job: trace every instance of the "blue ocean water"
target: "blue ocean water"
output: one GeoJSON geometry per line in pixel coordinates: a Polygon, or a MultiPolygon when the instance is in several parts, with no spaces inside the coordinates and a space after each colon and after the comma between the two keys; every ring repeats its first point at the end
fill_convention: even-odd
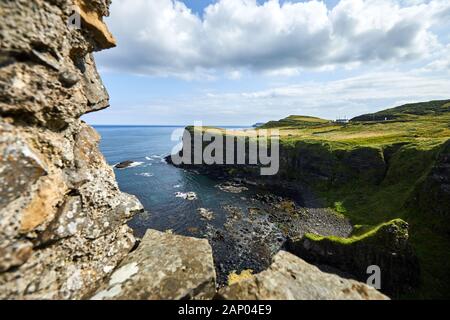
{"type": "Polygon", "coordinates": [[[137,196],[147,211],[136,215],[129,223],[138,237],[142,237],[149,228],[197,238],[207,238],[212,247],[218,280],[220,284],[225,283],[230,272],[248,269],[258,272],[266,268],[270,263],[271,257],[279,250],[284,237],[275,224],[271,222],[267,204],[257,201],[257,194],[262,191],[250,187],[240,193],[228,193],[217,187],[221,182],[194,172],[174,167],[166,163],[164,159],[180,141],[171,141],[172,132],[178,127],[138,127],[96,126],[97,131],[102,135],[100,147],[108,162],[112,166],[120,162],[130,160],[135,162],[139,165],[123,169],[114,169],[120,190],[137,196]],[[187,193],[194,192],[198,199],[192,200],[177,197],[177,193],[187,193]],[[206,217],[199,212],[199,208],[212,212],[212,216],[206,217]]]}
{"type": "Polygon", "coordinates": [[[240,194],[225,193],[216,187],[218,182],[204,176],[168,165],[164,159],[179,142],[170,140],[173,131],[180,128],[172,127],[96,126],[96,130],[103,136],[99,147],[110,165],[129,160],[139,163],[137,166],[124,169],[114,169],[120,190],[137,196],[149,214],[138,215],[130,223],[138,236],[142,236],[148,228],[164,231],[171,230],[178,234],[197,236],[201,236],[206,226],[206,221],[199,214],[197,210],[203,208],[214,211],[214,219],[207,222],[216,226],[221,226],[225,221],[225,213],[222,206],[229,205],[245,207],[246,201],[241,199],[246,197],[245,192],[240,194]],[[198,200],[190,201],[176,196],[177,192],[185,193],[190,192],[195,192],[198,200]]]}

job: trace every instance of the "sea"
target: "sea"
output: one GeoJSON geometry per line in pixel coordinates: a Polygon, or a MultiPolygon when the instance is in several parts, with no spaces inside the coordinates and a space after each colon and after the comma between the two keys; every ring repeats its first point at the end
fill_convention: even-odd
{"type": "Polygon", "coordinates": [[[260,256],[266,255],[268,260],[276,249],[277,239],[281,236],[272,232],[268,222],[260,221],[259,225],[267,225],[265,238],[271,238],[276,247],[266,248],[260,243],[251,243],[259,238],[252,235],[265,233],[259,229],[253,230],[255,219],[247,219],[249,210],[259,205],[254,199],[259,190],[249,188],[239,193],[224,192],[219,186],[221,182],[195,172],[178,168],[168,164],[164,159],[181,142],[172,138],[177,129],[178,133],[184,128],[171,126],[94,126],[101,136],[100,148],[110,166],[125,161],[133,161],[134,165],[124,169],[114,169],[119,188],[124,192],[138,196],[146,211],[137,215],[128,223],[138,237],[142,237],[149,228],[181,235],[209,239],[213,247],[218,276],[221,282],[226,282],[227,274],[249,269],[257,271],[265,266],[260,256]]]}

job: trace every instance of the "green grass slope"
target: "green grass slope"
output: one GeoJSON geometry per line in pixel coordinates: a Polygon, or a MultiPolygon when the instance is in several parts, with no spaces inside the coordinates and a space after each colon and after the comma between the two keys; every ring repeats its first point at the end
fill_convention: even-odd
{"type": "Polygon", "coordinates": [[[401,106],[389,109],[384,110],[376,113],[363,115],[353,118],[352,121],[374,121],[393,120],[410,119],[415,120],[418,116],[422,116],[426,115],[431,116],[441,115],[449,112],[450,108],[450,100],[435,100],[437,101],[424,102],[408,104],[401,106]]]}
{"type": "Polygon", "coordinates": [[[263,129],[278,128],[282,127],[287,128],[294,128],[311,127],[324,125],[331,123],[331,121],[315,117],[303,116],[293,115],[278,121],[271,121],[257,128],[259,129],[263,129]]]}

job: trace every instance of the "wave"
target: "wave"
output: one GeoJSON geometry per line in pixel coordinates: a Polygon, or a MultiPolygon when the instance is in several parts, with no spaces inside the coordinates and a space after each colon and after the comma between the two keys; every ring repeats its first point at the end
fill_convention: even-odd
{"type": "Polygon", "coordinates": [[[116,163],[111,167],[119,169],[121,170],[140,166],[144,164],[144,162],[137,162],[131,161],[133,162],[128,163],[128,160],[126,164],[124,167],[117,167],[123,163],[123,162],[116,163]]]}
{"type": "Polygon", "coordinates": [[[155,175],[153,173],[149,173],[145,172],[147,173],[143,173],[137,174],[137,175],[145,177],[152,177],[155,175]]]}

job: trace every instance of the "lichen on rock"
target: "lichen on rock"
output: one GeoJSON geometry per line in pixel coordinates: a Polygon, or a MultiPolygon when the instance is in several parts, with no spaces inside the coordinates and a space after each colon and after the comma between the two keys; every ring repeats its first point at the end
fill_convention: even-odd
{"type": "Polygon", "coordinates": [[[148,230],[137,249],[131,253],[121,264],[119,268],[113,273],[107,284],[100,289],[92,298],[101,300],[106,299],[120,300],[125,299],[150,300],[161,299],[167,300],[178,299],[210,299],[215,295],[216,277],[211,247],[206,240],[179,236],[171,233],[148,230]]]}

